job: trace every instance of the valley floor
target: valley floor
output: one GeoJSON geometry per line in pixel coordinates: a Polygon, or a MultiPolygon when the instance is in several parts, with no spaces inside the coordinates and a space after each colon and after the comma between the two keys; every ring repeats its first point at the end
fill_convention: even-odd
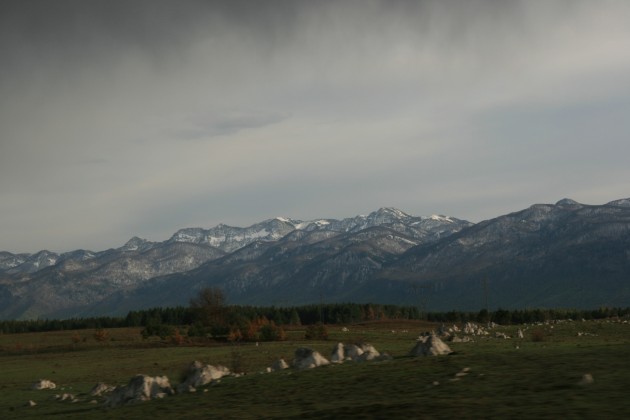
{"type": "Polygon", "coordinates": [[[348,332],[340,326],[329,327],[329,341],[304,341],[302,329],[290,330],[287,341],[270,343],[179,345],[143,340],[138,329],[108,329],[108,342],[97,342],[89,330],[26,334],[0,334],[0,418],[209,418],[586,418],[623,418],[630,410],[627,388],[630,378],[627,362],[630,352],[630,324],[616,321],[565,322],[556,324],[495,327],[489,336],[474,337],[474,342],[449,344],[455,353],[447,356],[411,358],[407,356],[419,333],[438,326],[408,321],[366,324],[347,325],[348,332]],[[87,393],[98,381],[116,385],[126,384],[134,374],[167,375],[174,386],[180,382],[187,367],[194,359],[248,373],[240,377],[229,377],[189,394],[183,394],[118,408],[104,408],[101,399],[89,397],[87,393]],[[337,342],[367,342],[395,357],[389,361],[330,365],[306,371],[289,370],[271,373],[260,373],[280,357],[290,362],[297,347],[308,346],[328,357],[337,342]],[[54,390],[30,390],[31,385],[39,379],[50,379],[59,386],[54,390]],[[79,402],[56,401],[54,394],[73,393],[79,402]],[[517,328],[524,328],[524,338],[494,338],[497,331],[515,337],[517,328]],[[592,375],[592,383],[583,382],[584,374],[592,375]]]}

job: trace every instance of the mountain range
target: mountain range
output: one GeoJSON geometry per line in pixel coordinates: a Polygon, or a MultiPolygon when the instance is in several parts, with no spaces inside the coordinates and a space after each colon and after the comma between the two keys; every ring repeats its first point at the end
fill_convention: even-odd
{"type": "Polygon", "coordinates": [[[461,219],[443,216],[417,217],[392,208],[382,208],[367,215],[344,219],[324,219],[304,221],[278,217],[243,228],[220,225],[209,229],[197,228],[181,229],[165,242],[151,242],[135,237],[119,248],[98,252],[79,250],[61,254],[45,251],[34,254],[15,254],[0,251],[0,318],[13,319],[108,315],[123,315],[129,310],[160,306],[185,305],[203,287],[213,286],[222,288],[231,304],[293,305],[320,302],[371,302],[421,305],[430,310],[478,310],[486,306],[493,308],[627,306],[630,301],[630,199],[617,200],[603,205],[586,205],[564,198],[555,204],[537,204],[520,211],[475,224],[461,219]]]}

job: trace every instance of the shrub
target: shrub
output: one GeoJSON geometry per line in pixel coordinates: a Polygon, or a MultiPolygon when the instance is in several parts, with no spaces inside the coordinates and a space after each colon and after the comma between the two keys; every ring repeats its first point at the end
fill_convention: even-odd
{"type": "Polygon", "coordinates": [[[181,335],[179,329],[175,329],[175,331],[174,333],[170,338],[171,343],[178,345],[184,344],[186,340],[184,336],[181,335]]]}
{"type": "Polygon", "coordinates": [[[209,334],[209,329],[205,327],[200,323],[196,323],[192,324],[188,329],[187,334],[190,337],[207,337],[209,334]]]}
{"type": "Polygon", "coordinates": [[[175,332],[173,327],[167,325],[161,324],[150,324],[145,327],[141,332],[142,336],[146,339],[152,336],[158,336],[162,339],[165,339],[170,336],[174,335],[175,332]]]}
{"type": "Polygon", "coordinates": [[[108,337],[108,334],[106,330],[102,329],[96,329],[93,335],[94,339],[98,342],[103,342],[107,341],[108,337]]]}
{"type": "Polygon", "coordinates": [[[544,341],[545,337],[544,331],[540,329],[536,329],[531,332],[531,337],[533,342],[540,342],[544,341]]]}
{"type": "Polygon", "coordinates": [[[286,335],[284,331],[281,327],[276,326],[274,322],[272,321],[265,324],[260,327],[259,332],[259,339],[262,341],[280,341],[286,339],[286,335]]]}
{"type": "Polygon", "coordinates": [[[279,341],[287,339],[285,331],[274,323],[274,321],[270,321],[265,317],[258,317],[249,322],[245,334],[240,337],[247,341],[279,341]]]}
{"type": "Polygon", "coordinates": [[[237,342],[242,341],[243,337],[241,332],[240,329],[236,328],[237,329],[231,329],[230,333],[228,335],[227,340],[230,342],[237,342]]]}
{"type": "Polygon", "coordinates": [[[243,359],[242,354],[234,349],[231,352],[230,357],[231,355],[230,362],[230,370],[235,373],[240,373],[244,372],[243,365],[243,359]]]}
{"type": "Polygon", "coordinates": [[[325,325],[321,323],[316,324],[308,326],[305,332],[305,339],[310,340],[328,340],[328,331],[325,325]]]}

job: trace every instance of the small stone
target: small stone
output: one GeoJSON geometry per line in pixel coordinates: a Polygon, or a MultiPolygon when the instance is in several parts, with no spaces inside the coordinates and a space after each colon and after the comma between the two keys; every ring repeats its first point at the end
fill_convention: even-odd
{"type": "Polygon", "coordinates": [[[582,386],[584,386],[592,384],[594,381],[594,380],[593,376],[589,373],[585,374],[584,374],[582,378],[578,384],[582,386]]]}

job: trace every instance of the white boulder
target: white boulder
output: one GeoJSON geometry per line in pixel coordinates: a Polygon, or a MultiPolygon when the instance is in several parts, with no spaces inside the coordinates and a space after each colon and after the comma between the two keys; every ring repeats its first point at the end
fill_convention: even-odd
{"type": "Polygon", "coordinates": [[[370,344],[364,344],[361,346],[362,354],[355,360],[360,361],[369,361],[377,359],[380,355],[380,351],[379,353],[375,348],[375,347],[370,344]]]}
{"type": "Polygon", "coordinates": [[[344,345],[344,359],[346,360],[350,360],[354,361],[358,359],[363,353],[363,352],[362,348],[354,344],[350,344],[348,345],[344,345]]]}
{"type": "Polygon", "coordinates": [[[274,371],[278,371],[286,369],[290,368],[289,367],[289,366],[284,359],[281,358],[274,362],[271,368],[273,372],[274,371]]]}
{"type": "Polygon", "coordinates": [[[433,356],[447,354],[452,353],[452,351],[448,345],[443,342],[440,338],[434,335],[428,335],[430,336],[420,337],[417,342],[417,343],[410,352],[410,356],[433,356]]]}
{"type": "Polygon", "coordinates": [[[295,352],[295,357],[292,364],[294,368],[301,369],[308,369],[326,365],[330,364],[330,362],[320,354],[320,353],[309,348],[298,348],[295,352]]]}
{"type": "Polygon", "coordinates": [[[111,386],[104,383],[98,383],[90,390],[89,395],[94,396],[101,396],[105,393],[113,392],[112,391],[116,388],[113,386],[111,386]]]}
{"type": "Polygon", "coordinates": [[[331,363],[342,363],[345,359],[345,347],[343,343],[339,342],[333,349],[332,352],[331,357],[330,359],[331,363]]]}
{"type": "Polygon", "coordinates": [[[189,366],[185,381],[177,387],[179,392],[194,392],[193,390],[197,387],[205,385],[209,383],[220,379],[231,374],[230,370],[227,367],[219,365],[215,366],[207,364],[205,365],[199,361],[195,361],[189,366]]]}
{"type": "Polygon", "coordinates": [[[49,380],[45,379],[40,379],[40,380],[32,385],[32,389],[36,390],[51,389],[56,389],[56,384],[53,382],[49,380]]]}
{"type": "Polygon", "coordinates": [[[173,395],[174,391],[170,384],[168,377],[162,376],[151,377],[146,375],[139,374],[132,378],[127,385],[116,388],[106,399],[106,406],[115,407],[138,402],[145,401],[157,398],[162,398],[168,395],[173,395]]]}

